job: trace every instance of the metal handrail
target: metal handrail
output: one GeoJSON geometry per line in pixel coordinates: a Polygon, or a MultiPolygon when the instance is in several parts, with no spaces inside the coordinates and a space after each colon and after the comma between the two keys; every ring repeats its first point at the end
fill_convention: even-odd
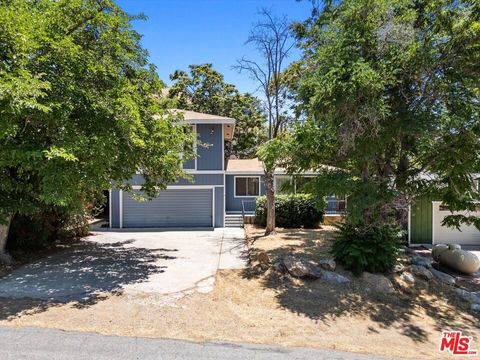
{"type": "Polygon", "coordinates": [[[242,227],[244,227],[245,223],[246,212],[245,208],[245,204],[251,203],[256,204],[256,203],[257,202],[253,201],[242,200],[242,227]]]}

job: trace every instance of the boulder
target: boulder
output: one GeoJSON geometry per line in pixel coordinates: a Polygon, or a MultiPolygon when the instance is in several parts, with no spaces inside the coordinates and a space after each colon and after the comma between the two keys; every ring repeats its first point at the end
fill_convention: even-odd
{"type": "Polygon", "coordinates": [[[393,272],[396,273],[401,273],[405,271],[406,269],[406,267],[402,264],[396,264],[393,269],[393,272]]]}
{"type": "Polygon", "coordinates": [[[283,258],[283,263],[289,273],[293,276],[299,278],[310,278],[317,279],[321,277],[322,273],[315,265],[308,261],[303,259],[298,259],[290,256],[283,258]]]}
{"type": "Polygon", "coordinates": [[[455,288],[455,293],[461,298],[466,301],[475,304],[480,304],[480,291],[476,292],[470,292],[466,290],[458,288],[456,290],[455,288]]]}
{"type": "Polygon", "coordinates": [[[280,259],[273,262],[272,267],[277,271],[281,273],[286,273],[286,271],[287,271],[282,259],[280,259]]]}
{"type": "Polygon", "coordinates": [[[410,270],[413,274],[422,279],[428,281],[432,279],[433,277],[433,275],[430,270],[429,271],[426,267],[417,265],[412,265],[411,267],[410,265],[410,270]]]}
{"type": "Polygon", "coordinates": [[[321,268],[327,271],[335,271],[336,267],[336,263],[335,260],[331,259],[321,259],[318,264],[320,267],[321,268]]]}
{"type": "Polygon", "coordinates": [[[429,257],[426,257],[417,255],[413,255],[411,258],[411,261],[412,265],[421,266],[429,268],[432,266],[433,259],[429,257]]]}
{"type": "Polygon", "coordinates": [[[344,276],[334,272],[328,271],[323,271],[321,275],[321,280],[327,281],[327,282],[339,284],[344,283],[350,282],[350,279],[344,276]]]}
{"type": "Polygon", "coordinates": [[[471,304],[470,307],[471,310],[475,312],[480,312],[480,304],[471,304]]]}
{"type": "Polygon", "coordinates": [[[362,280],[367,283],[372,290],[379,293],[383,293],[390,294],[395,292],[392,282],[386,277],[382,275],[369,273],[368,272],[364,272],[361,277],[362,280]]]}
{"type": "Polygon", "coordinates": [[[456,281],[456,279],[452,276],[436,269],[433,268],[429,270],[434,276],[435,277],[442,282],[448,285],[455,285],[456,281]]]}
{"type": "Polygon", "coordinates": [[[414,284],[415,282],[415,278],[411,273],[407,272],[403,272],[400,276],[400,280],[401,279],[407,283],[414,284]]]}

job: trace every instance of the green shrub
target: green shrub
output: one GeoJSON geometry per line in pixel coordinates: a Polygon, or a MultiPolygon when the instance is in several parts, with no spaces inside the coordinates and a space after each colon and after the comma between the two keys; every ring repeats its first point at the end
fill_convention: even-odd
{"type": "Polygon", "coordinates": [[[10,251],[34,252],[43,248],[52,242],[59,239],[61,240],[74,237],[87,235],[89,228],[86,213],[72,213],[64,211],[51,210],[49,211],[40,212],[35,215],[28,216],[24,215],[15,215],[12,219],[8,235],[7,248],[10,251]]]}
{"type": "MultiPolygon", "coordinates": [[[[319,223],[323,220],[323,207],[319,206],[319,205],[310,194],[293,194],[289,195],[275,195],[275,215],[276,226],[288,228],[300,228],[298,227],[313,228],[318,227],[319,223]]],[[[257,197],[256,206],[255,223],[261,226],[266,226],[267,209],[266,204],[266,196],[257,197]]]]}
{"type": "Polygon", "coordinates": [[[332,252],[336,260],[343,264],[346,268],[352,271],[355,275],[359,275],[364,271],[375,273],[382,273],[391,270],[395,264],[401,239],[401,233],[398,228],[387,225],[376,227],[368,227],[356,226],[346,223],[337,225],[340,231],[333,243],[332,252]]]}

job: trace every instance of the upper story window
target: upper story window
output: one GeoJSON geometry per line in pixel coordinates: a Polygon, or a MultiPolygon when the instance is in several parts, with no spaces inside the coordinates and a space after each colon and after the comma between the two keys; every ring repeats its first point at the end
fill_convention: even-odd
{"type": "Polygon", "coordinates": [[[257,177],[235,177],[235,197],[254,197],[259,196],[260,192],[260,177],[256,176],[257,177]]]}

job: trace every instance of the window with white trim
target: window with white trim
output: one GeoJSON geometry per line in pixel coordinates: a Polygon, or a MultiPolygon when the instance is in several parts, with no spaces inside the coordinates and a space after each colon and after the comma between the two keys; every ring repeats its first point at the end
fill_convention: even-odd
{"type": "Polygon", "coordinates": [[[254,197],[259,196],[260,190],[260,177],[235,177],[235,197],[254,197]]]}

